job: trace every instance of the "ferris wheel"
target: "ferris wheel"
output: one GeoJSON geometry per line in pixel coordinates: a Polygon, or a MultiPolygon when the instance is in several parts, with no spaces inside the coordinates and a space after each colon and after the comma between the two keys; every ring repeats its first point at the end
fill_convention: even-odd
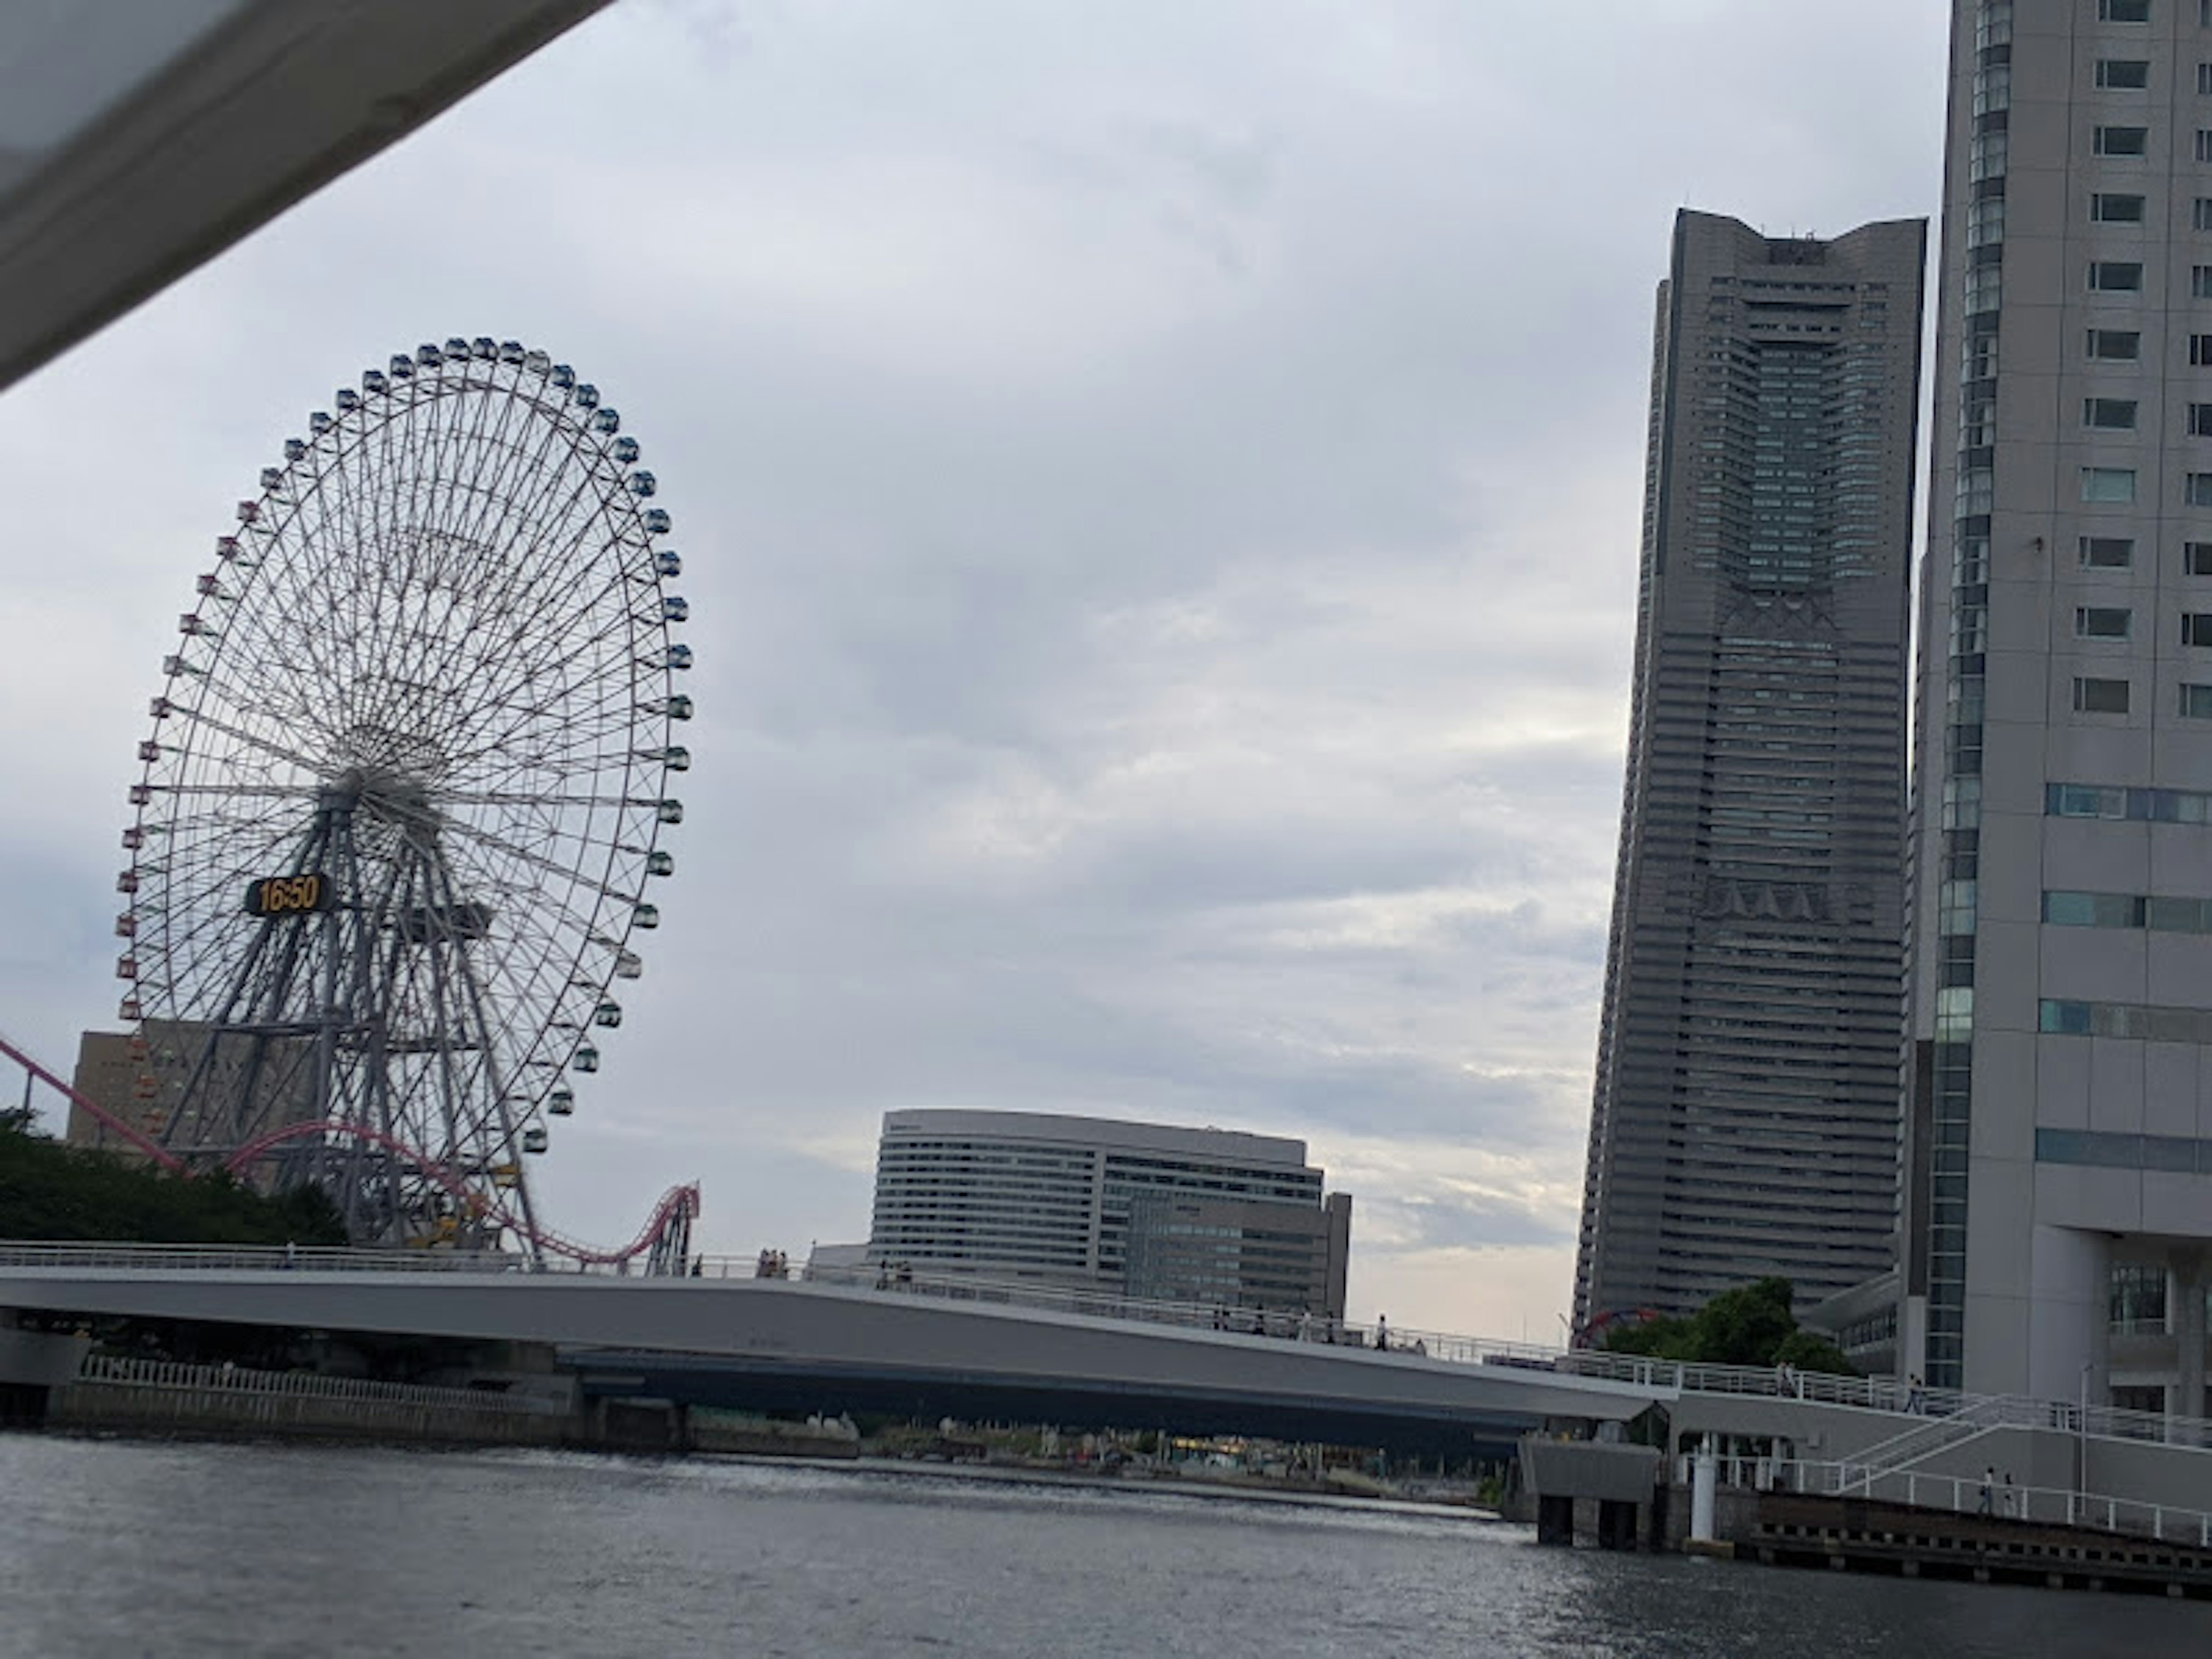
{"type": "Polygon", "coordinates": [[[693,705],[676,687],[692,653],[671,635],[688,606],[665,586],[681,568],[637,442],[594,387],[542,351],[477,337],[394,356],[310,416],[216,544],[149,710],[117,922],[138,1120],[173,1152],[273,1186],[311,1180],[331,1193],[357,1242],[495,1242],[510,1228],[527,1247],[539,1234],[526,1172],[623,1014],[617,991],[643,971],[636,936],[659,925],[658,884],[675,869],[664,835],[684,814],[668,784],[690,761],[674,735],[693,705]]]}

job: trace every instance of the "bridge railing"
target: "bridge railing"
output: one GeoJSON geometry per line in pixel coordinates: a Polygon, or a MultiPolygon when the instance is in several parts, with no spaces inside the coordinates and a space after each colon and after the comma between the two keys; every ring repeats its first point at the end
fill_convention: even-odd
{"type": "Polygon", "coordinates": [[[560,1408],[544,1400],[500,1391],[390,1382],[303,1372],[277,1372],[234,1366],[200,1365],[134,1357],[88,1354],[76,1380],[82,1382],[222,1393],[265,1395],[523,1415],[545,1415],[560,1408]]]}
{"type": "MultiPolygon", "coordinates": [[[[793,1267],[789,1276],[808,1283],[938,1299],[1006,1306],[1248,1336],[1358,1348],[1468,1364],[1515,1364],[1534,1370],[1555,1370],[1559,1352],[1532,1345],[1397,1327],[1318,1318],[1307,1315],[1136,1297],[1087,1287],[957,1274],[918,1273],[896,1265],[793,1267]]],[[[757,1273],[757,1262],[720,1262],[709,1257],[703,1270],[710,1277],[726,1268],[757,1273]]]]}
{"type": "Polygon", "coordinates": [[[99,1243],[0,1241],[0,1268],[19,1267],[132,1272],[167,1271],[268,1271],[273,1268],[328,1272],[516,1273],[532,1270],[528,1259],[517,1254],[489,1251],[364,1249],[348,1247],[242,1246],[146,1243],[99,1243]]]}
{"type": "Polygon", "coordinates": [[[1872,1470],[1855,1462],[1726,1459],[1719,1474],[1726,1485],[1814,1496],[1844,1496],[1965,1515],[2087,1528],[2121,1535],[2212,1548],[2212,1511],[2061,1488],[2014,1486],[1999,1480],[1923,1473],[1907,1469],[1872,1470]]]}

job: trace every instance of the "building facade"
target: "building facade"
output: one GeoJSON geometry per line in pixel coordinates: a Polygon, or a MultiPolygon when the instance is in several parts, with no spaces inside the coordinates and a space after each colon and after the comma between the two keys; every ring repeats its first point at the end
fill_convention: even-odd
{"type": "Polygon", "coordinates": [[[1790,1277],[1807,1302],[1844,1290],[1890,1265],[1896,1243],[1903,957],[1908,599],[1925,222],[1873,223],[1830,240],[1771,238],[1735,220],[1684,210],[1658,297],[1630,739],[1576,1282],[1576,1324],[1630,1310],[1683,1315],[1729,1286],[1772,1273],[1790,1277]]]}
{"type": "Polygon", "coordinates": [[[1307,1164],[1304,1141],[1247,1133],[1043,1114],[918,1109],[886,1113],[879,1149],[869,1260],[920,1270],[1158,1294],[1206,1278],[1218,1305],[1282,1309],[1342,1317],[1350,1200],[1324,1204],[1322,1170],[1307,1164]],[[1143,1290],[1130,1284],[1133,1250],[1148,1262],[1143,1290]]]}
{"type": "Polygon", "coordinates": [[[1345,1306],[1351,1211],[1350,1194],[1329,1194],[1319,1206],[1263,1200],[1190,1195],[1174,1192],[1152,1192],[1135,1199],[1131,1210],[1123,1285],[1129,1295],[1145,1299],[1209,1305],[1219,1308],[1297,1310],[1340,1321],[1345,1306]]]}
{"type": "MultiPolygon", "coordinates": [[[[171,1106],[161,1091],[161,1078],[168,1076],[173,1099],[179,1071],[204,1047],[210,1028],[200,1022],[151,1021],[135,1032],[82,1030],[71,1085],[76,1092],[146,1137],[160,1142],[170,1127],[171,1106]]],[[[277,1039],[268,1045],[269,1060],[258,1079],[252,1080],[260,1121],[274,1124],[303,1121],[318,1115],[307,1084],[310,1046],[298,1039],[277,1039]]],[[[106,1150],[128,1159],[143,1160],[146,1154],[76,1103],[70,1103],[64,1135],[70,1144],[106,1150]]],[[[250,1086],[243,1054],[234,1046],[212,1057],[206,1099],[233,1099],[250,1086]]],[[[271,1172],[258,1167],[245,1172],[251,1177],[271,1172]]]]}
{"type": "Polygon", "coordinates": [[[1954,15],[1915,810],[1917,856],[1902,1363],[1936,1385],[2204,1413],[2205,1249],[2212,1243],[2212,6],[2197,0],[1958,0],[1954,15]]]}

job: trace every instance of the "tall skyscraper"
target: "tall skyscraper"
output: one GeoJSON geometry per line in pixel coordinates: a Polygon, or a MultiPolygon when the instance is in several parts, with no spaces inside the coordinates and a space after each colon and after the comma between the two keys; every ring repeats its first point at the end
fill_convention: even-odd
{"type": "Polygon", "coordinates": [[[1925,222],[1874,223],[1831,240],[1768,237],[1733,219],[1683,211],[1658,299],[1631,734],[1576,1285],[1577,1325],[1624,1310],[1686,1313],[1723,1289],[1766,1274],[1787,1275],[1809,1301],[1875,1275],[1893,1260],[1897,1225],[1908,590],[1925,222]]]}
{"type": "Polygon", "coordinates": [[[1904,1330],[1906,1364],[1936,1384],[2202,1413],[2205,1409],[2205,1251],[2212,1238],[2212,6],[2204,0],[1961,0],[1954,6],[1914,826],[1917,850],[1904,1330]]]}

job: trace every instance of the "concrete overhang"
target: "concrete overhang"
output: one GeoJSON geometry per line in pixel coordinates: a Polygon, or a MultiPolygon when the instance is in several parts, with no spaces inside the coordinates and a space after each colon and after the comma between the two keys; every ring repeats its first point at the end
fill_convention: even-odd
{"type": "Polygon", "coordinates": [[[606,3],[601,0],[33,0],[0,8],[0,388],[21,378],[419,125],[606,3]]]}

